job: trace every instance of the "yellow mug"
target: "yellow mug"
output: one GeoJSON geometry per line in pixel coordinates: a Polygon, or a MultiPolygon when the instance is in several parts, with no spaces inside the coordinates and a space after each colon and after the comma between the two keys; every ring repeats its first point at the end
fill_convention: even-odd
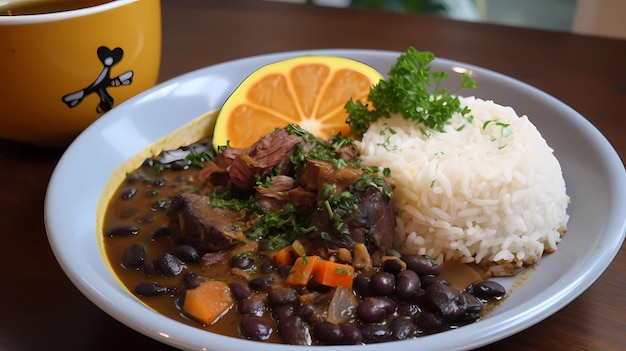
{"type": "Polygon", "coordinates": [[[0,2],[0,138],[44,146],[66,146],[84,129],[106,112],[133,96],[155,85],[158,77],[161,54],[161,9],[159,0],[9,0],[0,2]]]}

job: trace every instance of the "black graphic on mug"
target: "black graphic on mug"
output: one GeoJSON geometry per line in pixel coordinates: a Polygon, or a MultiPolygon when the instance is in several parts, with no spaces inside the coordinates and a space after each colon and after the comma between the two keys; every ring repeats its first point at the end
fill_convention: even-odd
{"type": "Polygon", "coordinates": [[[107,92],[107,88],[123,85],[131,85],[134,72],[131,70],[123,73],[117,77],[111,79],[110,74],[111,67],[121,61],[124,51],[120,48],[116,48],[112,50],[104,46],[97,48],[97,56],[104,66],[101,72],[93,83],[85,88],[63,96],[62,101],[72,108],[79,104],[86,96],[93,93],[97,93],[100,98],[100,102],[96,110],[99,114],[113,109],[114,100],[112,96],[107,92]]]}

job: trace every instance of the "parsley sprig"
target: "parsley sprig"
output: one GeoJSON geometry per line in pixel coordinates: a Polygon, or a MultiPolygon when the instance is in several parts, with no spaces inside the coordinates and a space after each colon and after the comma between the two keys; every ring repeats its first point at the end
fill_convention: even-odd
{"type": "Polygon", "coordinates": [[[404,119],[414,121],[426,128],[441,131],[454,112],[458,112],[465,116],[469,115],[470,111],[467,107],[462,108],[459,99],[454,94],[463,89],[476,87],[476,82],[467,74],[463,73],[461,86],[454,90],[450,91],[442,87],[442,83],[449,78],[449,74],[442,71],[433,71],[430,63],[436,58],[432,52],[421,52],[410,46],[405,54],[400,55],[394,65],[388,73],[388,79],[381,80],[371,87],[368,98],[372,106],[351,99],[344,105],[349,115],[346,121],[351,125],[351,134],[361,136],[368,128],[370,124],[382,117],[389,118],[393,114],[400,113],[404,119]]]}

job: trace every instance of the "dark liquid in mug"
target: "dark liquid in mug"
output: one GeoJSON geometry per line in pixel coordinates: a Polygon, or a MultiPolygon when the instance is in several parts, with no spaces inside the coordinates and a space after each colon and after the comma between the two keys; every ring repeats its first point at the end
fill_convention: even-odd
{"type": "Polygon", "coordinates": [[[0,16],[23,15],[41,14],[59,12],[80,9],[98,5],[114,1],[115,0],[48,0],[44,1],[40,0],[26,0],[24,1],[14,1],[4,5],[0,5],[0,16]]]}

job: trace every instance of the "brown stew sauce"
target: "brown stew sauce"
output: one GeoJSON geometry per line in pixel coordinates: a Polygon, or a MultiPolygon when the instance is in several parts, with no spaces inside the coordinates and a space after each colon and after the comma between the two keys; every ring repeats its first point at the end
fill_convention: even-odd
{"type": "MultiPolygon", "coordinates": [[[[186,262],[181,273],[170,277],[157,270],[146,269],[146,262],[154,262],[161,253],[172,251],[176,246],[168,236],[168,220],[167,211],[171,195],[196,191],[204,185],[195,179],[200,169],[179,159],[163,167],[156,158],[148,158],[143,165],[128,175],[110,200],[103,220],[104,247],[110,266],[123,285],[141,301],[156,311],[177,321],[212,332],[234,337],[251,337],[241,334],[242,317],[236,305],[212,325],[204,325],[185,315],[181,308],[185,291],[195,278],[222,280],[226,282],[246,282],[239,276],[232,274],[230,260],[225,258],[223,263],[204,266],[196,262],[186,262]],[[145,248],[145,258],[141,257],[142,264],[137,268],[127,266],[128,248],[140,242],[145,248]],[[153,296],[142,296],[136,292],[138,286],[145,283],[155,284],[165,289],[153,296]]],[[[371,332],[364,328],[363,334],[370,332],[373,336],[363,335],[362,339],[356,339],[356,343],[368,343],[410,338],[458,327],[467,322],[447,323],[439,329],[428,330],[424,327],[417,326],[412,316],[425,309],[413,303],[404,303],[400,301],[395,313],[401,329],[382,332],[377,328],[384,324],[392,324],[388,320],[382,323],[372,323],[371,332]]],[[[251,278],[272,275],[278,285],[282,284],[281,273],[273,264],[272,259],[265,255],[254,262],[255,270],[248,272],[251,278]]],[[[266,313],[262,318],[275,329],[265,342],[283,343],[289,342],[278,332],[276,312],[266,313]]],[[[297,288],[298,294],[307,294],[316,289],[318,299],[331,298],[333,289],[323,287],[297,288]]],[[[502,290],[491,297],[491,302],[481,299],[485,307],[498,302],[506,292],[502,290]]],[[[358,285],[355,279],[355,295],[359,302],[368,298],[363,295],[377,295],[357,292],[358,285]]],[[[312,341],[308,344],[321,344],[316,335],[323,333],[311,329],[312,341]]],[[[351,325],[363,327],[364,322],[350,321],[351,325]]],[[[259,294],[267,296],[267,290],[259,288],[259,294]]],[[[335,343],[355,343],[343,340],[335,343]]],[[[367,272],[370,277],[375,272],[367,272]]],[[[426,284],[423,276],[422,285],[426,284]]]]}

